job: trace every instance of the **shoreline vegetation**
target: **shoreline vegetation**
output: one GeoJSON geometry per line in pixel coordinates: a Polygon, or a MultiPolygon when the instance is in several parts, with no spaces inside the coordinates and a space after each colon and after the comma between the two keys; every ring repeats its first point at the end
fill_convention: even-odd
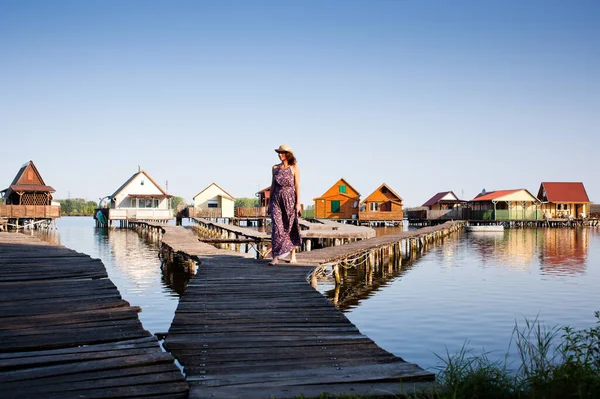
{"type": "MultiPolygon", "coordinates": [[[[517,368],[505,361],[493,361],[488,358],[487,353],[475,354],[464,345],[457,354],[436,355],[442,362],[437,371],[435,386],[429,391],[407,394],[400,396],[388,395],[384,397],[419,399],[560,399],[568,398],[587,399],[600,398],[600,311],[595,312],[596,322],[595,326],[578,330],[568,327],[546,327],[537,318],[533,321],[525,319],[524,327],[515,322],[510,344],[516,347],[520,363],[517,368]]],[[[350,395],[331,396],[322,393],[317,399],[352,399],[373,398],[350,395]]]]}

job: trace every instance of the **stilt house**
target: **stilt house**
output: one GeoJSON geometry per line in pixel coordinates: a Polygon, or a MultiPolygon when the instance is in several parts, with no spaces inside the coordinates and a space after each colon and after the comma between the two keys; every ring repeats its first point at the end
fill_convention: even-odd
{"type": "Polygon", "coordinates": [[[161,221],[165,222],[173,218],[173,212],[170,208],[170,203],[169,199],[172,197],[155,182],[148,173],[143,170],[139,170],[124,183],[109,197],[108,222],[115,220],[144,220],[161,221]]]}
{"type": "Polygon", "coordinates": [[[554,218],[584,218],[590,215],[590,201],[585,188],[582,182],[542,182],[539,189],[537,198],[541,201],[541,209],[544,215],[547,219],[554,218]]]}
{"type": "Polygon", "coordinates": [[[543,213],[541,212],[539,200],[526,189],[514,189],[512,190],[501,190],[489,192],[482,192],[470,201],[471,209],[470,220],[539,220],[543,218],[543,213]]]}
{"type": "Polygon", "coordinates": [[[357,219],[359,211],[360,195],[345,179],[341,178],[329,189],[321,196],[314,199],[315,218],[331,219],[346,220],[357,219]]]}
{"type": "Polygon", "coordinates": [[[60,217],[60,205],[52,205],[53,194],[56,191],[50,186],[46,185],[38,170],[32,160],[22,165],[9,187],[0,192],[4,199],[4,205],[0,205],[0,217],[11,219],[30,219],[34,220],[41,219],[48,220],[60,217]]]}
{"type": "Polygon", "coordinates": [[[387,185],[384,183],[366,198],[361,202],[359,210],[359,221],[402,221],[404,216],[403,211],[403,199],[387,185]]]}
{"type": "Polygon", "coordinates": [[[194,203],[195,213],[197,217],[220,218],[232,218],[234,215],[234,208],[235,198],[220,187],[216,183],[212,183],[193,197],[194,203]]]}

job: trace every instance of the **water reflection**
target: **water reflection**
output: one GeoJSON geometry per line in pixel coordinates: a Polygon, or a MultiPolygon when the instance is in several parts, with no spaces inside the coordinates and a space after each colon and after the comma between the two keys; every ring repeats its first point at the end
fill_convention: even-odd
{"type": "Polygon", "coordinates": [[[355,268],[341,269],[341,277],[342,281],[340,285],[331,282],[321,283],[319,290],[330,299],[337,308],[343,311],[359,306],[361,301],[367,299],[378,291],[384,289],[392,280],[397,279],[409,271],[416,258],[403,261],[402,264],[396,263],[392,263],[384,265],[376,265],[375,267],[367,269],[363,267],[355,268]]]}
{"type": "Polygon", "coordinates": [[[560,275],[581,274],[585,273],[587,265],[587,256],[590,238],[589,229],[584,228],[578,229],[547,229],[543,231],[543,244],[540,256],[541,269],[543,273],[560,275]]]}
{"type": "Polygon", "coordinates": [[[510,229],[500,233],[464,233],[448,239],[413,260],[403,260],[401,265],[374,268],[370,278],[366,270],[347,270],[338,289],[330,282],[321,283],[319,287],[348,317],[359,329],[385,349],[427,369],[434,370],[440,363],[436,354],[457,353],[465,343],[475,352],[485,351],[491,360],[518,365],[518,357],[513,346],[509,346],[515,322],[538,319],[547,326],[567,325],[577,328],[586,328],[594,323],[593,316],[600,301],[600,231],[586,228],[545,228],[541,229],[510,229]]]}

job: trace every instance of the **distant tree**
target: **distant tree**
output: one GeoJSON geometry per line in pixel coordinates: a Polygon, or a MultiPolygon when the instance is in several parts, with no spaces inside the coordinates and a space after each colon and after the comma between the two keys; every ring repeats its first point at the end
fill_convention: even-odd
{"type": "Polygon", "coordinates": [[[0,198],[0,205],[2,205],[6,202],[4,202],[4,198],[0,198]]]}
{"type": "Polygon", "coordinates": [[[56,201],[60,203],[61,207],[61,216],[92,216],[97,206],[96,201],[86,201],[81,198],[75,198],[71,199],[57,199],[56,201]]]}
{"type": "Polygon", "coordinates": [[[184,198],[176,196],[175,196],[171,198],[171,208],[174,210],[180,210],[183,208],[187,207],[187,204],[184,198]]]}
{"type": "Polygon", "coordinates": [[[258,198],[237,198],[234,204],[234,208],[254,207],[258,207],[259,203],[258,198]]]}

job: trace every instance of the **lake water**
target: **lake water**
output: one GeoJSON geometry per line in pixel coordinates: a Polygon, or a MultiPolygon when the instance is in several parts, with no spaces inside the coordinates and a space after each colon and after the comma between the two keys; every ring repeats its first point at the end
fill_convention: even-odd
{"type": "MultiPolygon", "coordinates": [[[[441,363],[435,354],[457,353],[465,343],[477,354],[485,350],[491,360],[504,360],[514,326],[536,318],[548,326],[567,325],[578,328],[590,327],[595,323],[594,312],[600,309],[600,232],[597,228],[563,229],[523,229],[507,230],[503,233],[464,233],[449,239],[415,259],[404,262],[402,266],[377,274],[370,281],[359,271],[349,269],[342,288],[337,291],[338,305],[359,329],[386,350],[432,371],[441,363]]],[[[156,243],[148,242],[134,231],[96,229],[91,218],[64,217],[58,220],[59,231],[50,238],[65,246],[103,261],[111,279],[118,287],[124,299],[143,309],[140,318],[145,328],[154,333],[168,331],[180,295],[184,290],[189,277],[182,269],[161,270],[156,243]]],[[[337,293],[331,283],[322,282],[318,289],[333,300],[337,293]]],[[[515,352],[511,349],[508,362],[516,360],[515,352]]],[[[395,232],[398,228],[388,228],[388,232],[395,232]]]]}

